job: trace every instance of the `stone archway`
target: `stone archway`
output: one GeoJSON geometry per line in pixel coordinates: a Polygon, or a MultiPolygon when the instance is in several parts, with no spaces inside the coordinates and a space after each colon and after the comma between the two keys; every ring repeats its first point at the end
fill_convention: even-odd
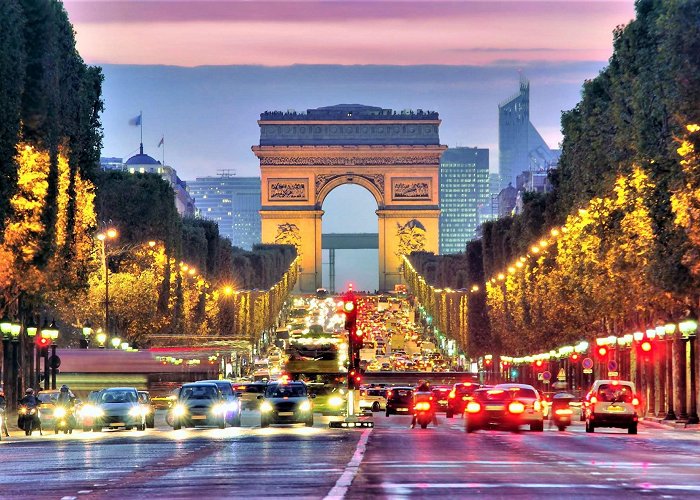
{"type": "Polygon", "coordinates": [[[262,113],[258,123],[261,129],[260,144],[251,148],[260,161],[262,188],[262,241],[266,243],[289,243],[295,245],[302,258],[298,291],[312,292],[321,285],[321,244],[322,204],[327,195],[335,188],[343,184],[358,184],[369,190],[377,202],[379,242],[379,285],[381,290],[389,290],[401,281],[400,266],[402,254],[415,250],[438,251],[439,206],[438,191],[440,154],[446,147],[439,144],[438,132],[440,121],[437,113],[417,111],[397,113],[387,109],[357,105],[339,105],[309,110],[305,114],[274,112],[262,113]]]}

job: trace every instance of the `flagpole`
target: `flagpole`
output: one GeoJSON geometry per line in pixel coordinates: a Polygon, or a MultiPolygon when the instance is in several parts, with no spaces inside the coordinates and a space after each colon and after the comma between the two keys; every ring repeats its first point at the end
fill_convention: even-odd
{"type": "Polygon", "coordinates": [[[140,111],[140,121],[139,119],[140,127],[140,136],[141,140],[140,141],[142,145],[143,143],[143,126],[142,111],[140,111]]]}

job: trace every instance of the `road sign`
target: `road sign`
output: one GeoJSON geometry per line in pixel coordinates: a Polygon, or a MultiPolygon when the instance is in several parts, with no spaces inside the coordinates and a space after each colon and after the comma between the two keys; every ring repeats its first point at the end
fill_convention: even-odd
{"type": "Polygon", "coordinates": [[[560,369],[557,375],[557,379],[560,381],[565,381],[566,379],[566,374],[564,368],[560,368],[560,369]]]}
{"type": "MultiPolygon", "coordinates": [[[[592,369],[593,367],[594,362],[593,361],[591,358],[585,358],[582,362],[582,367],[585,369],[592,369]]],[[[591,373],[589,372],[585,372],[584,370],[584,373],[591,373]]]]}
{"type": "Polygon", "coordinates": [[[544,381],[548,381],[550,380],[552,376],[551,372],[547,371],[543,371],[545,372],[542,372],[542,378],[544,381]]]}
{"type": "Polygon", "coordinates": [[[537,373],[537,379],[538,381],[542,381],[543,379],[543,373],[537,373]]]}
{"type": "Polygon", "coordinates": [[[619,373],[616,371],[608,371],[608,377],[611,378],[619,376],[619,373]]]}
{"type": "Polygon", "coordinates": [[[610,360],[608,363],[608,370],[609,372],[613,372],[617,371],[618,365],[618,363],[614,360],[610,360]]]}
{"type": "Polygon", "coordinates": [[[58,369],[59,368],[61,364],[61,360],[59,356],[57,355],[53,355],[55,356],[50,356],[48,360],[49,362],[49,366],[54,369],[58,369]]]}
{"type": "Polygon", "coordinates": [[[593,372],[592,368],[586,368],[588,369],[583,369],[583,373],[586,374],[591,374],[593,372]]]}

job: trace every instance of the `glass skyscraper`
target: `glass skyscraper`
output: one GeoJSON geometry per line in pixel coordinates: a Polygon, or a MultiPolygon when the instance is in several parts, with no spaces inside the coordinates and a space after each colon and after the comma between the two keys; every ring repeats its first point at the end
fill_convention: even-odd
{"type": "Polygon", "coordinates": [[[218,223],[220,235],[229,238],[234,246],[250,250],[253,245],[261,241],[261,221],[259,211],[261,207],[261,180],[257,177],[240,177],[229,175],[223,175],[215,177],[200,177],[193,181],[187,181],[187,189],[195,200],[195,205],[201,217],[218,223]]]}
{"type": "Polygon", "coordinates": [[[476,237],[478,227],[480,223],[479,212],[491,204],[490,188],[489,163],[489,149],[458,147],[445,150],[441,157],[439,177],[440,207],[441,211],[439,223],[440,234],[439,241],[440,254],[463,252],[467,242],[476,237]]]}

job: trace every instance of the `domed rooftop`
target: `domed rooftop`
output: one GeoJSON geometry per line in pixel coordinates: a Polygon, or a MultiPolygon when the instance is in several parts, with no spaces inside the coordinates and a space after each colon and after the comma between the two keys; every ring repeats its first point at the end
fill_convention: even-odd
{"type": "Polygon", "coordinates": [[[156,165],[161,163],[152,157],[148,155],[144,154],[138,154],[133,156],[126,160],[126,165],[156,165]]]}

